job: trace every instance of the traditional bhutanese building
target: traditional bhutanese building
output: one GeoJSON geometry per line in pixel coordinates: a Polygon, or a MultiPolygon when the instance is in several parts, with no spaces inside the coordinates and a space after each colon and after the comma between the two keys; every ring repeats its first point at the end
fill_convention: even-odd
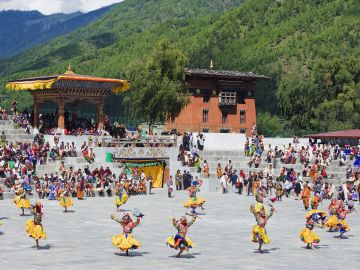
{"type": "Polygon", "coordinates": [[[256,123],[256,110],[254,94],[255,85],[256,81],[270,78],[249,72],[196,69],[185,69],[185,78],[189,88],[189,102],[174,119],[168,119],[166,123],[166,130],[176,129],[180,133],[188,131],[197,132],[218,132],[223,133],[230,132],[251,134],[251,130],[254,123],[256,123]]]}
{"type": "Polygon", "coordinates": [[[51,101],[56,103],[58,111],[57,127],[60,129],[65,129],[65,105],[70,103],[72,112],[72,121],[77,118],[78,105],[83,102],[88,102],[97,106],[98,128],[103,129],[104,103],[105,97],[112,92],[115,93],[121,93],[129,90],[130,86],[128,80],[123,80],[82,75],[74,73],[69,65],[68,69],[64,74],[29,78],[25,78],[9,81],[6,86],[7,90],[28,91],[32,95],[34,104],[34,127],[39,127],[39,117],[41,104],[51,101]]]}

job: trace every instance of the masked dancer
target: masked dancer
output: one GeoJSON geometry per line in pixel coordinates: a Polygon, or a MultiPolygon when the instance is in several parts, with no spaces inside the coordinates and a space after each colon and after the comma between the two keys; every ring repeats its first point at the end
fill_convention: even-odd
{"type": "Polygon", "coordinates": [[[188,230],[191,225],[193,225],[196,220],[197,216],[196,215],[192,215],[192,220],[188,221],[186,217],[184,216],[177,220],[174,217],[172,221],[173,225],[177,231],[177,233],[175,236],[167,238],[166,243],[169,246],[174,249],[179,250],[179,252],[176,257],[180,257],[181,255],[184,251],[188,251],[189,249],[194,247],[194,245],[190,239],[186,236],[188,230]]]}
{"type": "Polygon", "coordinates": [[[73,204],[73,203],[70,197],[70,193],[68,188],[66,186],[65,191],[62,192],[59,199],[60,203],[60,206],[63,207],[64,207],[64,212],[67,212],[67,208],[74,205],[73,204]]]}
{"type": "Polygon", "coordinates": [[[273,206],[269,204],[270,206],[270,210],[268,214],[264,205],[261,206],[260,211],[256,211],[256,209],[254,205],[250,205],[250,212],[253,213],[257,224],[252,227],[252,241],[255,242],[259,243],[259,245],[258,249],[259,253],[262,253],[262,245],[270,243],[270,240],[267,234],[265,227],[268,221],[272,216],[274,211],[275,210],[273,206]]]}
{"type": "Polygon", "coordinates": [[[30,220],[27,221],[25,226],[27,234],[34,239],[35,239],[36,243],[36,248],[39,248],[39,239],[46,239],[46,233],[44,227],[43,229],[42,220],[43,214],[42,210],[42,206],[41,202],[38,202],[33,206],[31,211],[34,216],[34,218],[30,220]]]}
{"type": "Polygon", "coordinates": [[[203,210],[204,210],[203,203],[204,205],[205,201],[202,197],[198,196],[197,195],[197,194],[200,190],[200,188],[202,184],[202,180],[198,181],[193,181],[192,185],[188,188],[190,198],[184,203],[184,207],[186,208],[190,208],[192,209],[191,213],[196,214],[196,208],[199,207],[203,210]]]}
{"type": "Polygon", "coordinates": [[[134,222],[133,220],[128,213],[124,213],[123,217],[119,220],[115,215],[111,215],[111,219],[121,224],[123,231],[123,233],[116,235],[112,237],[112,241],[113,245],[120,249],[121,251],[125,251],[127,256],[129,255],[128,251],[133,249],[137,249],[143,245],[133,237],[132,233],[133,229],[139,225],[141,221],[142,214],[135,215],[137,219],[134,222]]]}

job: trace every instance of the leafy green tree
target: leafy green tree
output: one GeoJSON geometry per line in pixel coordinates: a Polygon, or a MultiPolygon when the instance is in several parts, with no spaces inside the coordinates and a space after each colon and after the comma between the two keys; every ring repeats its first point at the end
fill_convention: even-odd
{"type": "Polygon", "coordinates": [[[281,132],[282,128],[281,123],[278,117],[277,116],[273,116],[268,112],[259,112],[257,115],[257,125],[259,133],[267,137],[273,137],[278,136],[281,132]]]}
{"type": "Polygon", "coordinates": [[[126,73],[131,82],[131,90],[124,98],[124,102],[127,109],[131,116],[135,118],[144,120],[149,123],[149,129],[155,121],[164,121],[167,117],[174,118],[181,108],[186,105],[187,99],[185,95],[187,88],[185,81],[184,69],[187,62],[187,57],[182,51],[172,46],[168,40],[161,40],[156,46],[153,52],[145,59],[132,63],[127,69],[126,73]]]}
{"type": "Polygon", "coordinates": [[[281,78],[277,94],[278,101],[282,112],[283,117],[289,122],[290,127],[294,127],[298,129],[304,129],[308,127],[310,123],[310,119],[312,118],[313,110],[317,104],[319,98],[314,88],[314,81],[312,77],[307,77],[303,75],[299,72],[296,72],[291,74],[285,75],[281,78]]]}

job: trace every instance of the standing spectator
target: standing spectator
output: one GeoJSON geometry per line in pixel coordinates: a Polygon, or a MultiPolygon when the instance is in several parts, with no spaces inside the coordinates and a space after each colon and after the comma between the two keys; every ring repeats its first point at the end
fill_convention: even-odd
{"type": "Polygon", "coordinates": [[[234,193],[238,192],[237,191],[237,189],[236,185],[238,181],[238,177],[239,178],[235,169],[233,173],[230,177],[230,179],[234,193]]]}
{"type": "Polygon", "coordinates": [[[191,177],[190,173],[189,173],[185,171],[184,170],[183,177],[183,189],[185,190],[191,186],[191,177]]]}
{"type": "Polygon", "coordinates": [[[110,120],[108,115],[105,115],[104,120],[104,129],[110,133],[111,133],[110,126],[110,120]]]}
{"type": "Polygon", "coordinates": [[[17,102],[15,98],[14,101],[12,103],[12,109],[10,110],[12,110],[14,115],[18,114],[17,113],[17,102]]]}
{"type": "Polygon", "coordinates": [[[253,194],[251,195],[255,195],[253,193],[253,183],[254,177],[251,171],[249,174],[249,176],[247,182],[247,196],[250,196],[250,192],[253,194]]]}
{"type": "Polygon", "coordinates": [[[172,176],[170,176],[167,183],[168,189],[168,196],[169,198],[173,197],[171,195],[173,187],[173,181],[172,176]]]}
{"type": "Polygon", "coordinates": [[[148,178],[149,186],[149,195],[151,195],[152,185],[153,180],[151,175],[150,174],[148,178]]]}
{"type": "Polygon", "coordinates": [[[223,173],[223,174],[220,179],[220,183],[222,188],[222,192],[224,195],[227,191],[227,189],[228,179],[226,173],[223,173]]]}
{"type": "Polygon", "coordinates": [[[177,170],[175,177],[176,185],[176,190],[182,190],[183,184],[183,176],[181,174],[180,170],[177,170]]]}
{"type": "Polygon", "coordinates": [[[285,183],[284,184],[285,195],[288,199],[289,197],[289,195],[292,188],[292,184],[289,179],[286,179],[285,183]]]}
{"type": "Polygon", "coordinates": [[[204,149],[205,137],[204,135],[200,133],[198,136],[197,145],[198,143],[198,149],[202,151],[204,149]]]}
{"type": "Polygon", "coordinates": [[[301,184],[300,179],[296,179],[298,180],[295,182],[294,192],[294,196],[295,200],[298,200],[299,198],[299,196],[301,192],[302,188],[301,184]]]}
{"type": "Polygon", "coordinates": [[[210,176],[209,172],[209,168],[208,164],[206,160],[204,160],[204,164],[203,171],[205,175],[206,178],[209,178],[210,176]]]}

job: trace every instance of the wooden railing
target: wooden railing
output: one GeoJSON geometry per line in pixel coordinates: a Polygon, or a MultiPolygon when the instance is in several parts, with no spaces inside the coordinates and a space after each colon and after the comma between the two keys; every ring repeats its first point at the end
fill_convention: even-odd
{"type": "Polygon", "coordinates": [[[102,146],[107,147],[177,147],[177,140],[169,137],[160,137],[162,138],[152,139],[127,139],[129,138],[124,139],[106,138],[102,139],[102,146]]]}

